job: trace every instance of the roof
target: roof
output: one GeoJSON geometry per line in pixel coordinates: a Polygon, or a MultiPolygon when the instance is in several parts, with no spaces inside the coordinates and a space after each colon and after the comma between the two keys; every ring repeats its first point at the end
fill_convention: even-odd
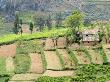
{"type": "Polygon", "coordinates": [[[89,30],[85,30],[81,33],[83,34],[83,38],[82,41],[99,41],[99,37],[98,33],[99,29],[87,29],[89,30]],[[86,36],[87,35],[89,36],[86,36]]]}
{"type": "Polygon", "coordinates": [[[82,31],[82,34],[93,34],[93,35],[98,33],[99,29],[84,29],[86,30],[82,31]]]}

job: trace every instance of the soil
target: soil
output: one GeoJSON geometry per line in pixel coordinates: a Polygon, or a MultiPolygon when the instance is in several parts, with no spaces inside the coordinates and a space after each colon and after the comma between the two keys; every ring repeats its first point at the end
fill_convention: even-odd
{"type": "Polygon", "coordinates": [[[62,69],[60,61],[58,57],[54,51],[46,51],[44,52],[47,63],[47,69],[51,69],[56,70],[62,69]]]}
{"type": "Polygon", "coordinates": [[[58,37],[57,43],[57,47],[60,48],[65,48],[66,46],[66,38],[62,37],[60,37],[59,39],[58,37]]]}
{"type": "Polygon", "coordinates": [[[0,56],[3,57],[14,57],[16,54],[16,44],[9,44],[11,45],[6,45],[0,46],[0,56]]]}
{"type": "Polygon", "coordinates": [[[43,73],[44,70],[42,61],[41,56],[41,54],[35,53],[31,53],[30,56],[31,60],[31,64],[30,71],[28,72],[35,73],[43,73]]]}
{"type": "Polygon", "coordinates": [[[66,70],[68,71],[54,71],[48,70],[42,75],[44,76],[57,77],[61,76],[59,77],[67,76],[75,76],[76,75],[74,71],[73,70],[71,71],[66,70]]]}
{"type": "Polygon", "coordinates": [[[70,59],[69,55],[65,49],[58,49],[59,55],[60,53],[64,61],[64,63],[66,68],[73,68],[75,66],[75,62],[70,59]]]}
{"type": "Polygon", "coordinates": [[[103,64],[103,60],[101,56],[99,56],[101,55],[97,53],[96,54],[94,50],[89,50],[89,52],[92,58],[92,62],[95,64],[103,64]]]}
{"type": "Polygon", "coordinates": [[[55,45],[54,47],[54,43],[53,40],[48,38],[47,40],[46,38],[45,48],[43,49],[48,50],[54,49],[55,45]]]}
{"type": "Polygon", "coordinates": [[[35,80],[41,76],[41,74],[15,74],[11,79],[10,81],[23,81],[21,82],[26,81],[31,81],[35,80]]]}
{"type": "Polygon", "coordinates": [[[90,62],[88,58],[89,57],[86,57],[84,53],[80,51],[76,52],[78,51],[74,51],[75,55],[78,60],[78,63],[81,64],[90,64],[90,62]]]}

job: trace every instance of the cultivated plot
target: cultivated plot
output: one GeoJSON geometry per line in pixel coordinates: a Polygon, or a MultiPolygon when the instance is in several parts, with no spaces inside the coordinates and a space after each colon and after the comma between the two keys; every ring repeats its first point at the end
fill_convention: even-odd
{"type": "Polygon", "coordinates": [[[75,55],[78,61],[78,64],[90,64],[90,60],[89,59],[85,54],[84,52],[80,51],[73,51],[73,52],[75,55]]]}
{"type": "Polygon", "coordinates": [[[7,59],[6,57],[6,71],[9,73],[13,73],[14,72],[15,64],[14,66],[14,61],[12,57],[8,57],[7,59]]]}
{"type": "Polygon", "coordinates": [[[58,57],[54,51],[46,51],[44,52],[47,63],[47,69],[59,70],[63,69],[62,68],[60,61],[58,57]]]}
{"type": "Polygon", "coordinates": [[[29,72],[34,73],[43,73],[44,69],[43,67],[43,63],[41,58],[41,54],[36,53],[32,53],[30,54],[31,62],[31,66],[29,72]]]}
{"type": "Polygon", "coordinates": [[[98,53],[97,53],[93,50],[89,50],[89,52],[92,58],[92,63],[97,64],[103,64],[103,60],[102,56],[98,53]]]}
{"type": "Polygon", "coordinates": [[[74,60],[71,60],[68,53],[65,49],[58,49],[59,54],[60,54],[63,59],[65,67],[68,68],[74,68],[75,64],[74,60]]]}

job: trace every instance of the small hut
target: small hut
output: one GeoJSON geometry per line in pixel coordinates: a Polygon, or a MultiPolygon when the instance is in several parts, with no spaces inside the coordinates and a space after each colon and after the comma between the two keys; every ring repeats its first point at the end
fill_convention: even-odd
{"type": "Polygon", "coordinates": [[[82,33],[82,43],[87,46],[92,46],[98,43],[99,41],[99,34],[98,36],[99,29],[86,29],[88,30],[84,30],[82,33]]]}

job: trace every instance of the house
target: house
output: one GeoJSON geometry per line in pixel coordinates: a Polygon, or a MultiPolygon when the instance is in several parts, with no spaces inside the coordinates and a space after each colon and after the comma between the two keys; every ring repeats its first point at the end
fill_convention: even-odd
{"type": "Polygon", "coordinates": [[[92,46],[98,43],[99,41],[99,34],[98,36],[99,29],[89,29],[82,31],[82,43],[87,46],[92,46]]]}

